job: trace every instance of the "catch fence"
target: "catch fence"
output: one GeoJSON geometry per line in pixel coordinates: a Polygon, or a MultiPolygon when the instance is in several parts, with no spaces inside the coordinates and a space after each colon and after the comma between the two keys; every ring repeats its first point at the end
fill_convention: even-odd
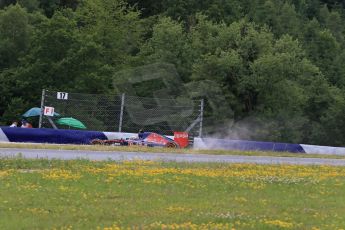
{"type": "Polygon", "coordinates": [[[83,123],[87,130],[115,132],[129,132],[136,133],[140,130],[155,132],[167,135],[172,135],[174,131],[187,131],[192,136],[202,136],[202,124],[204,104],[203,100],[193,100],[186,98],[163,99],[161,98],[150,98],[127,95],[128,94],[114,95],[86,94],[63,92],[59,92],[47,90],[42,90],[41,113],[39,127],[44,128],[71,129],[79,129],[73,123],[69,124],[62,124],[59,119],[67,117],[71,117],[83,123]],[[55,114],[49,114],[53,107],[55,114]]]}

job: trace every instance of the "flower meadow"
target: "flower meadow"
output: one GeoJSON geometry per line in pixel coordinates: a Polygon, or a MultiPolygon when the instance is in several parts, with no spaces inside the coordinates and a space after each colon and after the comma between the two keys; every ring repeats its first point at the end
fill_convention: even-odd
{"type": "Polygon", "coordinates": [[[272,165],[241,164],[153,162],[149,161],[124,161],[120,162],[104,161],[73,160],[69,161],[40,159],[28,160],[17,158],[17,159],[0,159],[0,229],[95,229],[99,230],[128,229],[314,229],[345,229],[345,167],[321,166],[272,165]]]}

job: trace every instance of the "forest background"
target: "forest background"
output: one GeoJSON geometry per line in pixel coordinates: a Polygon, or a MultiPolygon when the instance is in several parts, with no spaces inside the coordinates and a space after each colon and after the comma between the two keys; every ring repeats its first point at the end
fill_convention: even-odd
{"type": "MultiPolygon", "coordinates": [[[[0,0],[0,125],[7,125],[30,107],[40,106],[42,89],[70,92],[101,94],[118,94],[116,84],[119,71],[160,63],[168,63],[173,65],[185,87],[189,89],[194,100],[206,96],[205,134],[226,136],[231,138],[340,146],[345,146],[345,36],[345,2],[338,0],[176,0],[127,0],[0,0]]],[[[137,85],[138,96],[151,97],[152,91],[161,84],[145,83],[137,85]]]]}

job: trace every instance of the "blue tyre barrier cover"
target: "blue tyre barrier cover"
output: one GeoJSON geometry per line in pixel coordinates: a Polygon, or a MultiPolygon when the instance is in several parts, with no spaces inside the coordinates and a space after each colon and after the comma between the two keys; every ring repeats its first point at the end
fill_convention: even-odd
{"type": "MultiPolygon", "coordinates": [[[[40,129],[32,128],[13,128],[5,126],[7,127],[0,127],[0,142],[17,142],[40,143],[67,144],[90,144],[91,140],[96,139],[106,140],[108,139],[129,138],[138,134],[132,133],[104,132],[96,131],[73,130],[55,129],[50,129],[44,128],[40,129]]],[[[341,147],[321,146],[301,144],[294,144],[270,142],[247,141],[243,140],[215,139],[217,138],[194,138],[194,142],[193,147],[197,149],[222,149],[231,150],[254,151],[264,151],[287,152],[297,153],[316,154],[345,155],[345,148],[341,147]]]]}
{"type": "Polygon", "coordinates": [[[90,144],[92,139],[99,139],[106,140],[107,138],[103,132],[93,131],[70,130],[58,129],[48,129],[44,128],[40,129],[32,128],[21,128],[1,127],[3,134],[5,134],[9,142],[22,142],[41,143],[45,143],[68,144],[90,144]]]}
{"type": "Polygon", "coordinates": [[[222,149],[231,150],[254,151],[271,151],[284,152],[301,153],[305,153],[303,147],[299,144],[275,143],[277,142],[263,142],[253,141],[235,140],[219,139],[211,138],[194,138],[194,147],[204,149],[222,149]]]}

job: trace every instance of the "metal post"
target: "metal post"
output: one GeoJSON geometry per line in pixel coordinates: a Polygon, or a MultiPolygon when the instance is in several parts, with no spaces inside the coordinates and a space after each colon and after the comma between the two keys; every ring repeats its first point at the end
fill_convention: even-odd
{"type": "Polygon", "coordinates": [[[120,113],[119,128],[119,132],[123,131],[122,130],[123,115],[124,109],[125,97],[125,93],[123,93],[121,97],[121,109],[120,113]]]}
{"type": "Polygon", "coordinates": [[[44,107],[45,95],[45,89],[42,90],[41,105],[41,111],[39,119],[39,128],[43,127],[42,126],[43,118],[44,107]]]}
{"type": "Polygon", "coordinates": [[[203,119],[204,105],[204,99],[201,99],[200,106],[200,123],[199,136],[201,139],[202,135],[203,119]]]}
{"type": "Polygon", "coordinates": [[[50,117],[47,117],[47,118],[49,122],[52,126],[54,129],[58,129],[54,122],[53,121],[50,117]]]}

